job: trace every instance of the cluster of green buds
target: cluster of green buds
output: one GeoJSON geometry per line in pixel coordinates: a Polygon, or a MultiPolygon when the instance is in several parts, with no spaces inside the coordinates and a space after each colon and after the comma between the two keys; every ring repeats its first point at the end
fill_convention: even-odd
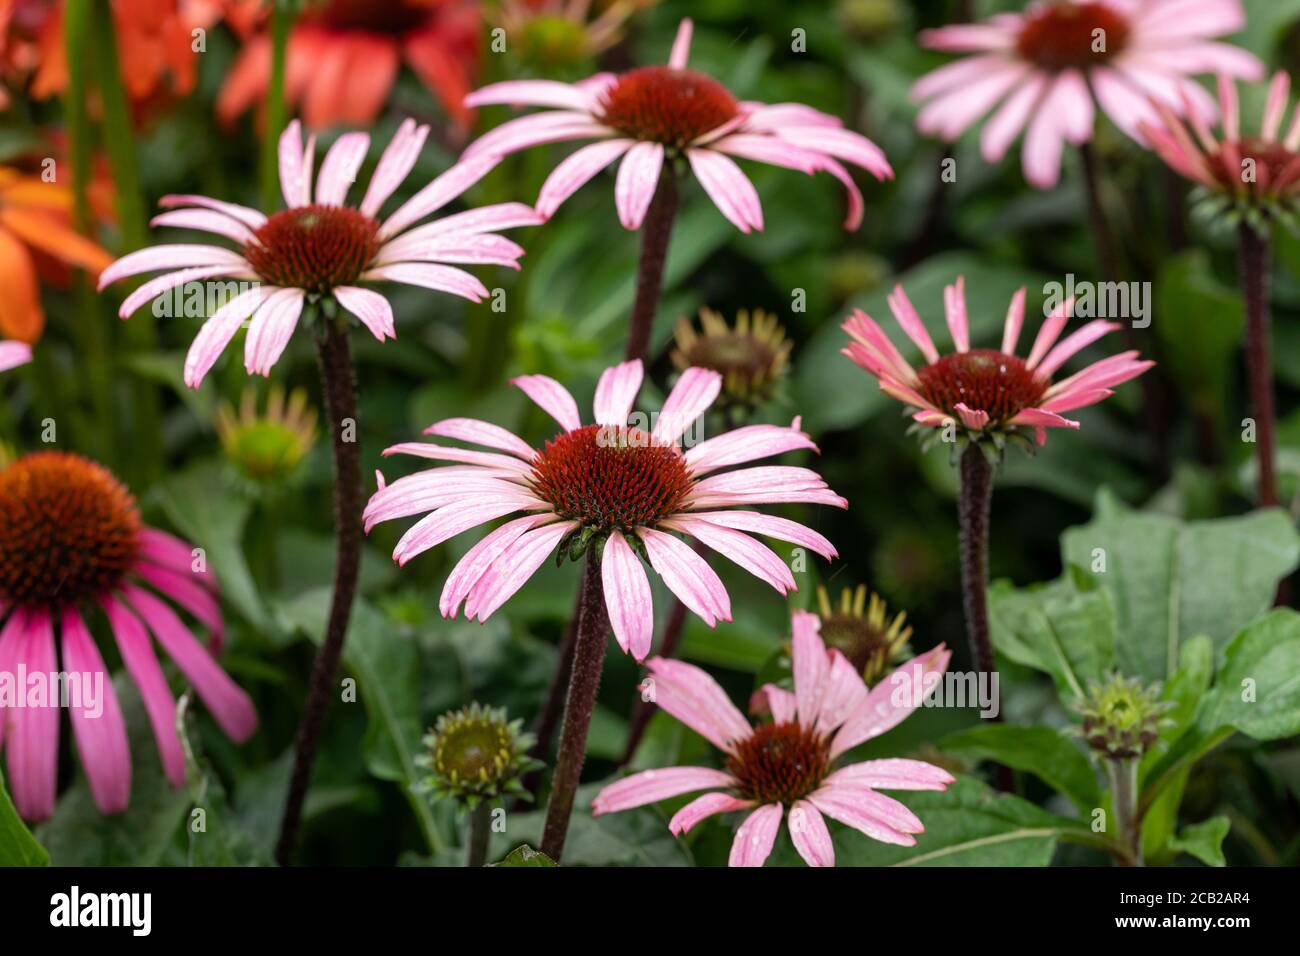
{"type": "Polygon", "coordinates": [[[1123,760],[1140,757],[1152,748],[1167,722],[1166,715],[1173,702],[1160,700],[1161,684],[1144,686],[1138,678],[1128,678],[1112,672],[1102,683],[1092,682],[1085,697],[1075,705],[1082,718],[1081,735],[1092,749],[1108,759],[1123,760]]]}
{"type": "Polygon", "coordinates": [[[908,644],[913,629],[905,624],[906,612],[899,612],[891,618],[886,601],[860,583],[856,589],[844,588],[838,606],[832,606],[825,587],[818,587],[819,616],[821,621],[821,635],[828,646],[839,649],[861,674],[868,686],[878,682],[889,668],[911,656],[908,644]]]}
{"type": "Polygon", "coordinates": [[[772,395],[776,385],[786,370],[792,345],[775,316],[761,310],[739,310],[732,326],[716,311],[704,307],[699,314],[699,327],[684,317],[679,321],[675,335],[675,347],[670,355],[674,364],[681,371],[691,367],[708,368],[722,375],[724,384],[716,406],[734,419],[737,413],[747,413],[772,395]]]}
{"type": "Polygon", "coordinates": [[[508,794],[529,798],[521,778],[542,765],[527,754],[535,741],[533,735],[523,732],[521,720],[509,720],[504,708],[489,708],[475,702],[466,707],[441,715],[422,741],[427,751],[415,759],[417,764],[430,772],[419,788],[438,797],[452,798],[472,810],[482,801],[490,801],[508,794]]]}

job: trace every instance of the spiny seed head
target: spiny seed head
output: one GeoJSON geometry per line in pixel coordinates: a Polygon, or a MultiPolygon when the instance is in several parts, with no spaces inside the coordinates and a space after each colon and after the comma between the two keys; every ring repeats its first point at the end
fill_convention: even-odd
{"type": "Polygon", "coordinates": [[[958,417],[957,406],[961,402],[972,409],[989,413],[989,429],[1005,424],[1023,410],[1038,404],[1049,384],[1031,371],[1022,359],[993,349],[976,349],[943,356],[937,361],[917,369],[920,394],[948,414],[958,417]]]}
{"type": "Polygon", "coordinates": [[[830,746],[828,737],[795,721],[785,723],[760,724],[748,738],[737,743],[734,754],[727,758],[726,768],[737,780],[736,790],[741,797],[765,804],[778,802],[787,806],[815,791],[830,771],[830,746]]]}
{"type": "Polygon", "coordinates": [[[907,644],[913,629],[905,624],[906,612],[900,612],[890,619],[885,601],[862,584],[855,589],[844,588],[839,605],[832,607],[825,587],[818,587],[819,615],[821,622],[820,634],[828,647],[838,648],[861,674],[868,685],[874,684],[883,677],[887,668],[909,657],[907,644]]]}
{"type": "Polygon", "coordinates": [[[633,138],[680,148],[734,119],[740,113],[737,101],[720,83],[705,75],[691,70],[652,66],[632,70],[619,76],[615,84],[603,94],[600,109],[600,120],[633,138]]]}
{"type": "Polygon", "coordinates": [[[325,294],[335,287],[356,282],[376,256],[381,244],[378,236],[379,222],[355,209],[337,206],[311,205],[276,212],[254,234],[254,239],[244,247],[243,253],[257,275],[268,284],[325,294]]]}
{"type": "Polygon", "coordinates": [[[679,320],[675,335],[675,348],[671,355],[674,365],[682,370],[692,367],[708,368],[723,375],[723,387],[718,404],[724,411],[730,408],[749,410],[770,395],[785,369],[792,346],[776,317],[762,310],[739,310],[733,327],[716,311],[704,307],[699,314],[699,330],[686,318],[679,320]]]}
{"type": "Polygon", "coordinates": [[[138,556],[141,525],[133,496],[106,468],[82,457],[64,452],[45,451],[28,454],[0,470],[0,603],[24,606],[59,607],[98,597],[121,583],[138,556]]]}
{"type": "Polygon", "coordinates": [[[651,527],[679,512],[693,484],[682,452],[675,445],[662,442],[646,432],[630,426],[591,425],[562,434],[547,442],[534,461],[530,483],[535,494],[552,505],[559,516],[579,522],[583,530],[603,535],[615,529],[630,533],[641,527],[651,527]]]}
{"type": "Polygon", "coordinates": [[[226,455],[242,479],[257,485],[275,485],[293,479],[302,461],[315,443],[317,413],[307,403],[306,390],[296,389],[286,397],[284,389],[277,385],[268,390],[265,411],[259,414],[255,389],[249,388],[242,393],[238,414],[228,403],[218,410],[216,429],[226,455]]]}
{"type": "Polygon", "coordinates": [[[476,702],[468,706],[442,715],[424,738],[426,752],[417,758],[417,763],[431,771],[421,788],[443,797],[452,797],[472,808],[481,800],[490,800],[507,793],[525,795],[521,777],[539,764],[526,755],[536,739],[522,731],[522,721],[509,721],[505,710],[485,707],[476,702]]]}
{"type": "Polygon", "coordinates": [[[1042,5],[1028,13],[1016,40],[1017,50],[1023,58],[1044,69],[1058,71],[1073,68],[1085,68],[1103,63],[1126,47],[1131,30],[1128,19],[1109,3],[1099,2],[1078,3],[1069,0],[1042,5]]]}
{"type": "Polygon", "coordinates": [[[1124,759],[1140,757],[1157,742],[1162,727],[1168,723],[1165,715],[1173,703],[1159,700],[1162,688],[1159,683],[1144,687],[1140,680],[1112,673],[1101,683],[1091,682],[1086,697],[1076,703],[1076,708],[1083,718],[1080,733],[1094,751],[1110,759],[1124,759]]]}

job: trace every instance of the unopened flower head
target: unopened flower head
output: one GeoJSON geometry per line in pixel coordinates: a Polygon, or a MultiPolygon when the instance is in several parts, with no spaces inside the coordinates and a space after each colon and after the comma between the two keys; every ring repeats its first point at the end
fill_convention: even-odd
{"type": "Polygon", "coordinates": [[[521,777],[539,764],[527,755],[535,740],[532,735],[523,732],[521,720],[509,720],[505,710],[485,707],[475,702],[469,706],[441,715],[423,740],[426,750],[416,761],[430,772],[424,786],[438,796],[450,797],[472,808],[481,800],[491,800],[506,794],[526,796],[521,777]]]}
{"type": "Polygon", "coordinates": [[[1128,678],[1112,673],[1103,682],[1090,684],[1087,695],[1075,705],[1082,718],[1081,734],[1092,749],[1105,757],[1118,760],[1141,757],[1156,743],[1172,702],[1160,700],[1161,687],[1158,683],[1146,687],[1138,678],[1128,678]]]}
{"type": "Polygon", "coordinates": [[[908,657],[908,642],[913,629],[905,624],[906,612],[899,612],[891,618],[885,601],[861,583],[856,589],[844,588],[839,603],[833,606],[825,587],[818,587],[818,603],[822,637],[828,646],[839,650],[862,676],[868,686],[876,685],[889,667],[908,657]]]}
{"type": "Polygon", "coordinates": [[[566,0],[502,0],[492,22],[504,29],[511,42],[508,50],[520,66],[550,75],[572,75],[571,71],[583,67],[589,67],[594,58],[623,39],[627,22],[636,11],[655,5],[659,0],[566,0]]]}
{"type": "Polygon", "coordinates": [[[801,610],[792,619],[793,692],[768,683],[754,697],[771,719],[752,726],[708,673],[683,661],[655,658],[647,662],[656,705],[722,750],[724,767],[672,767],[636,773],[602,789],[593,802],[593,814],[617,812],[702,790],[707,791],[677,812],[669,822],[670,832],[679,836],[713,815],[742,810],[746,815],[735,834],[729,861],[731,866],[761,867],[772,852],[783,819],[799,854],[811,866],[834,866],[835,852],[824,817],[829,817],[877,841],[911,847],[925,826],[910,809],[879,790],[943,790],[955,779],[941,768],[916,760],[896,758],[864,761],[836,768],[840,755],[898,725],[920,702],[895,692],[898,682],[922,683],[945,671],[950,654],[942,645],[906,663],[870,691],[855,668],[838,649],[828,648],[818,633],[818,617],[801,610]]]}
{"type": "Polygon", "coordinates": [[[711,369],[724,377],[718,405],[724,413],[746,413],[771,396],[777,384],[785,372],[792,345],[776,317],[762,310],[739,310],[733,327],[715,310],[702,308],[699,315],[699,329],[685,317],[678,322],[671,359],[679,370],[695,367],[711,369]]]}
{"type": "MultiPolygon", "coordinates": [[[[104,615],[125,666],[142,695],[168,781],[177,789],[185,784],[185,761],[176,728],[176,702],[156,655],[154,641],[163,648],[227,735],[239,743],[250,738],[258,722],[251,700],[221,668],[214,655],[224,631],[216,581],[204,555],[170,534],[143,525],[133,496],[106,468],[74,454],[46,451],[27,454],[0,471],[0,673],[22,665],[32,672],[64,671],[103,675],[104,699],[99,716],[89,717],[83,708],[70,707],[72,730],[95,804],[104,815],[123,812],[130,801],[132,765],[125,723],[103,659],[87,624],[87,615],[104,615]],[[199,643],[173,603],[212,633],[212,650],[199,643]]],[[[20,815],[29,820],[45,820],[53,812],[58,778],[60,715],[57,705],[6,711],[0,721],[0,741],[5,747],[7,782],[20,815]]]]}
{"type": "Polygon", "coordinates": [[[317,414],[308,404],[305,389],[294,389],[287,397],[282,386],[274,385],[268,391],[264,411],[258,412],[256,391],[247,387],[242,394],[238,411],[224,403],[218,411],[216,428],[227,458],[242,478],[258,486],[279,486],[300,476],[299,466],[315,443],[317,414]]]}
{"type": "Polygon", "coordinates": [[[894,346],[882,328],[862,310],[855,310],[843,327],[852,340],[842,352],[876,378],[884,392],[913,409],[912,419],[927,445],[951,430],[955,452],[964,448],[967,442],[981,442],[986,453],[999,455],[1009,438],[1028,442],[1027,432],[1041,445],[1046,441],[1046,428],[1079,428],[1079,423],[1061,414],[1100,402],[1113,394],[1113,387],[1136,377],[1154,364],[1129,351],[1103,359],[1056,383],[1051,377],[1070,357],[1121,326],[1098,318],[1058,341],[1072,314],[1073,298],[1064,300],[1044,321],[1026,359],[1014,354],[1025,316],[1025,288],[1015,292],[1007,313],[1000,349],[971,348],[963,276],[944,290],[945,317],[956,351],[941,356],[917,311],[899,285],[887,300],[896,320],[927,363],[914,368],[894,346]]]}

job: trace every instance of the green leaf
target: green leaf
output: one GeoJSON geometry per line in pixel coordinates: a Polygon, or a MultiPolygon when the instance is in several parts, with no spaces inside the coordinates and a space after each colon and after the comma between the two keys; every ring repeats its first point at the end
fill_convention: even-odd
{"type": "Polygon", "coordinates": [[[1165,680],[1176,671],[1182,644],[1196,635],[1205,634],[1220,651],[1238,630],[1271,607],[1278,580],[1295,570],[1300,553],[1300,540],[1288,515],[1279,509],[1260,510],[1240,517],[1184,522],[1160,515],[1131,511],[1102,496],[1092,523],[1067,530],[1062,538],[1063,563],[1084,568],[1112,596],[1117,619],[1115,654],[1121,671],[1150,680],[1165,680]],[[1091,571],[1104,560],[1104,571],[1091,571]]]}
{"type": "Polygon", "coordinates": [[[1175,379],[1191,410],[1221,422],[1244,323],[1244,310],[1240,292],[1216,280],[1206,249],[1193,249],[1170,259],[1162,266],[1155,285],[1156,310],[1160,318],[1154,328],[1161,340],[1164,367],[1175,379]]]}
{"type": "Polygon", "coordinates": [[[1223,867],[1226,863],[1222,849],[1222,843],[1229,831],[1231,825],[1228,817],[1220,815],[1184,828],[1168,842],[1171,849],[1188,853],[1210,866],[1223,867]]]}
{"type": "Polygon", "coordinates": [[[943,739],[939,745],[942,750],[972,761],[990,760],[1036,775],[1054,789],[1068,796],[1080,811],[1086,814],[1101,804],[1096,775],[1087,757],[1078,744],[1056,729],[1044,726],[1018,726],[1006,724],[990,724],[958,732],[943,739]]]}
{"type": "Polygon", "coordinates": [[[918,836],[915,847],[903,847],[878,843],[853,830],[844,830],[835,837],[837,863],[846,866],[1049,866],[1059,837],[1065,833],[1080,832],[1079,824],[1046,812],[1023,799],[1007,794],[998,794],[975,778],[961,777],[945,792],[923,792],[897,795],[923,822],[927,830],[918,836]]]}
{"type": "MultiPolygon", "coordinates": [[[[359,698],[366,709],[369,722],[362,750],[368,771],[378,778],[398,784],[411,806],[432,853],[441,849],[442,842],[427,798],[414,787],[423,777],[414,759],[422,750],[423,727],[420,706],[422,668],[418,646],[410,637],[405,636],[362,598],[355,601],[343,654],[344,665],[357,677],[359,698]]],[[[305,593],[279,610],[287,628],[303,631],[315,644],[320,642],[326,628],[331,592],[325,588],[305,593]]]]}
{"type": "Polygon", "coordinates": [[[36,840],[19,816],[10,798],[4,783],[3,773],[0,771],[0,867],[45,866],[49,864],[49,856],[44,847],[36,840]]]}
{"type": "Polygon", "coordinates": [[[1243,629],[1227,648],[1224,664],[1217,675],[1214,687],[1204,704],[1199,721],[1207,731],[1232,727],[1258,740],[1275,740],[1300,734],[1300,613],[1288,608],[1279,608],[1243,629]]]}
{"type": "Polygon", "coordinates": [[[504,857],[500,862],[489,865],[499,867],[557,867],[556,863],[545,854],[532,848],[526,844],[521,844],[504,857]]]}
{"type": "Polygon", "coordinates": [[[1083,695],[1091,681],[1099,681],[1114,664],[1116,621],[1114,608],[1107,592],[1102,590],[1079,592],[1067,577],[1050,584],[1018,590],[1006,582],[997,582],[989,590],[991,636],[996,649],[1018,663],[1046,672],[1054,678],[1062,699],[1067,702],[1083,695]]]}

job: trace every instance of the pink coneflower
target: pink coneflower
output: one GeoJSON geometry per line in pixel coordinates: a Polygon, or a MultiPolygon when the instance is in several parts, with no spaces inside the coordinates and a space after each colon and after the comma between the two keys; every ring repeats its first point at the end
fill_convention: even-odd
{"type": "Polygon", "coordinates": [[[100,289],[122,278],[160,270],[175,270],[147,282],[127,297],[119,312],[124,319],[156,296],[186,282],[222,277],[255,281],[257,285],[231,298],[204,323],[187,356],[183,378],[196,388],[243,323],[251,315],[245,346],[246,371],[267,376],[286,346],[306,306],[330,297],[381,341],[395,336],[393,313],[387,298],[357,283],[389,280],[482,301],[489,292],[475,276],[450,264],[498,264],[517,269],[522,247],[492,231],[539,223],[539,217],[524,204],[507,203],[470,210],[415,228],[410,227],[462,194],[496,164],[489,161],[463,162],[435,179],[384,220],[376,219],[379,209],[411,171],[430,129],[407,119],[383,154],[360,206],[345,206],[346,195],[369,151],[369,135],[358,132],[341,135],[326,155],[311,189],[315,136],[303,146],[298,121],[291,121],[279,140],[279,175],[287,208],[268,216],[250,208],[195,195],[166,195],[160,204],[172,210],[155,217],[153,224],[201,230],[231,239],[238,248],[198,244],[162,245],[127,254],[105,269],[98,280],[100,289]]]}
{"type": "Polygon", "coordinates": [[[918,706],[934,680],[946,669],[950,654],[942,645],[899,667],[870,691],[857,670],[837,649],[828,649],[819,634],[820,620],[809,612],[795,612],[792,622],[793,693],[768,683],[755,694],[756,702],[773,720],[752,726],[708,673],[685,662],[653,657],[648,663],[656,704],[725,752],[725,768],[679,767],[642,771],[603,788],[592,803],[594,815],[625,810],[701,790],[709,790],[678,811],[668,823],[672,833],[679,836],[715,813],[749,811],[734,836],[729,865],[761,867],[772,851],[782,820],[786,818],[795,849],[810,866],[834,866],[835,856],[826,816],[881,842],[911,847],[925,827],[911,810],[878,790],[943,790],[955,779],[941,768],[909,758],[870,760],[835,768],[837,757],[899,724],[918,706]]]}
{"type": "Polygon", "coordinates": [[[1073,298],[1064,300],[1044,321],[1025,360],[1014,354],[1024,319],[1025,289],[1017,290],[1009,306],[1000,349],[970,348],[963,276],[944,290],[945,314],[956,352],[941,356],[918,314],[901,286],[896,286],[888,301],[896,320],[927,362],[915,370],[901,355],[878,324],[866,313],[856,309],[843,326],[853,340],[842,352],[879,380],[881,390],[916,410],[912,419],[922,426],[941,428],[959,422],[968,440],[975,441],[1033,427],[1039,445],[1045,441],[1047,427],[1077,428],[1079,423],[1061,414],[1099,402],[1113,394],[1113,387],[1135,377],[1154,365],[1129,351],[1099,361],[1055,384],[1051,377],[1071,356],[1121,326],[1104,320],[1093,320],[1058,342],[1072,313],[1073,298]]]}
{"type": "Polygon", "coordinates": [[[722,381],[718,372],[688,368],[675,383],[650,433],[626,424],[644,376],[639,359],[604,371],[594,401],[595,423],[583,425],[574,399],[561,384],[541,374],[515,378],[514,383],[557,421],[563,430],[539,450],[492,423],[458,417],[437,422],[424,433],[492,448],[492,452],[421,443],[402,443],[385,451],[463,463],[403,477],[378,490],[365,509],[366,530],[380,522],[431,511],[402,537],[392,555],[400,564],[469,528],[518,512],[526,512],[486,536],[455,566],[441,594],[440,611],[453,618],[463,603],[468,617],[484,621],[519,589],[554,551],[576,560],[593,549],[598,554],[610,625],[620,646],[639,660],[649,652],[654,627],[650,584],[638,556],[647,560],[681,602],[709,625],[732,619],[729,595],[715,571],[676,534],[693,537],[785,594],[796,586],[786,562],[750,533],[796,543],[830,559],[837,553],[822,535],[793,521],[731,506],[800,502],[847,506],[814,471],[799,467],[767,466],[722,470],[797,449],[816,449],[796,419],[791,426],[755,425],[738,428],[683,450],[676,442],[718,396],[722,381]]]}
{"type": "Polygon", "coordinates": [[[841,120],[801,104],[740,102],[715,79],[687,68],[693,22],[686,18],[679,27],[668,65],[634,69],[621,74],[599,74],[574,84],[543,80],[508,81],[483,87],[465,99],[473,107],[495,104],[549,107],[554,109],[507,122],[476,140],[465,152],[466,159],[489,155],[499,157],[543,143],[597,139],[559,164],[542,186],[536,209],[548,219],[568,197],[616,159],[623,158],[614,187],[619,219],[628,230],[641,228],[667,160],[683,155],[697,179],[722,213],[744,233],[763,228],[762,208],[755,188],[731,157],[754,160],[807,173],[828,172],[842,182],[850,195],[846,228],[856,229],[862,220],[863,197],[840,160],[860,166],[880,180],[894,175],[881,149],[864,136],[843,128],[841,120]]]}
{"type": "Polygon", "coordinates": [[[1212,40],[1239,30],[1246,20],[1239,0],[1064,0],[1034,3],[1022,13],[1001,13],[981,23],[949,26],[923,32],[920,42],[933,50],[977,54],[932,71],[913,85],[913,97],[925,102],[916,123],[922,132],[952,141],[997,107],[981,134],[981,153],[988,162],[999,162],[1020,133],[1025,130],[1022,163],[1026,179],[1037,188],[1050,188],[1058,181],[1063,143],[1082,144],[1093,138],[1095,103],[1129,136],[1140,139],[1139,124],[1157,119],[1151,100],[1204,117],[1214,116],[1214,101],[1190,78],[1197,73],[1216,72],[1254,80],[1263,75],[1263,64],[1249,52],[1212,40]]]}
{"type": "Polygon", "coordinates": [[[1222,139],[1217,139],[1206,122],[1192,115],[1192,136],[1174,112],[1157,104],[1159,121],[1141,126],[1152,147],[1170,167],[1199,185],[1195,211],[1214,225],[1237,226],[1240,274],[1246,315],[1246,357],[1252,413],[1255,421],[1259,504],[1267,506],[1277,505],[1275,416],[1268,283],[1272,265],[1271,232],[1276,222],[1296,233],[1300,228],[1300,108],[1295,112],[1282,140],[1278,138],[1287,109],[1291,82],[1288,74],[1279,70],[1271,81],[1258,135],[1243,133],[1236,87],[1226,75],[1218,76],[1218,90],[1222,113],[1222,139]]]}
{"type": "Polygon", "coordinates": [[[30,362],[32,357],[31,346],[25,343],[13,341],[0,341],[0,372],[12,369],[30,362]]]}
{"type": "MultiPolygon", "coordinates": [[[[140,691],[170,784],[179,789],[185,782],[185,760],[176,728],[176,703],[149,638],[151,633],[205,703],[223,732],[239,743],[250,738],[258,721],[249,697],[226,674],[164,597],[179,606],[220,640],[223,629],[215,579],[185,542],[141,523],[133,497],[106,468],[70,453],[37,451],[0,470],[0,619],[0,673],[14,674],[21,665],[27,673],[103,675],[102,714],[92,714],[84,697],[69,708],[73,733],[96,805],[104,815],[126,810],[131,792],[131,763],[125,725],[110,678],[83,615],[96,607],[105,614],[126,668],[140,691]]],[[[46,820],[54,810],[58,774],[59,700],[0,710],[0,742],[6,746],[7,776],[16,807],[25,820],[46,820]]]]}

